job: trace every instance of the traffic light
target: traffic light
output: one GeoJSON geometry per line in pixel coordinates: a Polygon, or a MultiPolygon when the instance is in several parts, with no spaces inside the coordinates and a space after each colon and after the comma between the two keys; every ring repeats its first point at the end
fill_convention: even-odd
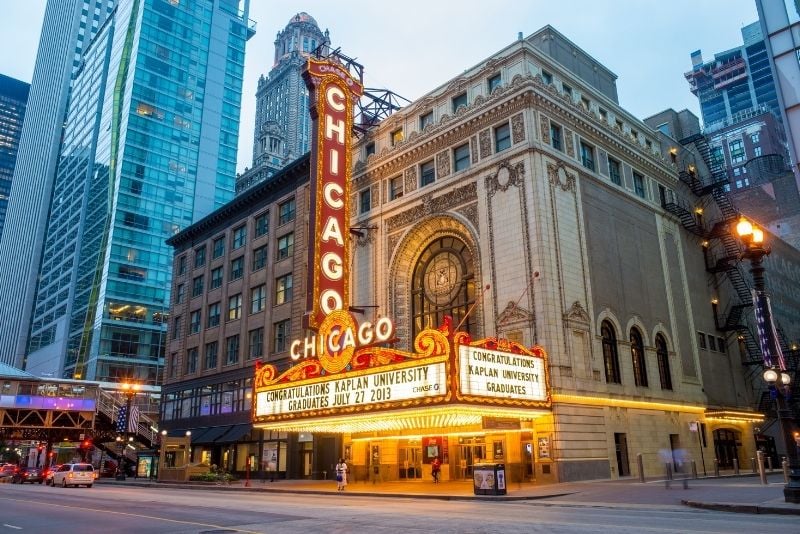
{"type": "Polygon", "coordinates": [[[83,441],[82,446],[83,448],[88,449],[92,446],[92,444],[91,440],[87,440],[89,439],[83,441]]]}

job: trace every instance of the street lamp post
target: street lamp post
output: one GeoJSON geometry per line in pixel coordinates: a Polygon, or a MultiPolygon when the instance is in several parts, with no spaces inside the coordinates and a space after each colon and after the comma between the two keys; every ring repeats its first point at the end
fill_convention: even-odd
{"type": "Polygon", "coordinates": [[[791,411],[787,405],[785,391],[787,391],[792,378],[786,371],[782,358],[776,358],[779,345],[774,336],[771,312],[765,296],[765,284],[763,258],[770,253],[770,248],[764,244],[764,232],[742,217],[736,227],[736,232],[746,247],[742,257],[749,260],[756,297],[754,304],[761,316],[765,341],[762,346],[765,369],[763,376],[769,387],[771,395],[775,396],[781,436],[785,447],[789,466],[789,478],[784,490],[785,502],[800,503],[800,464],[798,460],[797,446],[792,428],[793,424],[791,411]]]}
{"type": "Polygon", "coordinates": [[[122,425],[122,437],[117,437],[117,443],[121,446],[118,470],[116,480],[126,480],[125,467],[125,450],[129,441],[132,441],[132,437],[129,436],[129,431],[130,417],[132,402],[139,388],[139,384],[126,383],[121,384],[122,389],[126,399],[124,420],[119,421],[119,424],[122,425]]]}

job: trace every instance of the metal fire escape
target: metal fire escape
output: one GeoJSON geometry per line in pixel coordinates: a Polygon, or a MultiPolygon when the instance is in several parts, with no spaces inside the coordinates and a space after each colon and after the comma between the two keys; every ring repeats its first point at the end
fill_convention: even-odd
{"type": "MultiPolygon", "coordinates": [[[[702,217],[702,210],[694,208],[687,202],[676,197],[662,200],[662,207],[679,219],[686,230],[702,239],[707,272],[727,278],[733,288],[735,297],[721,314],[716,303],[714,309],[717,329],[724,332],[735,332],[743,357],[742,363],[746,368],[745,379],[752,389],[756,402],[754,408],[776,422],[775,403],[762,377],[763,361],[758,341],[747,321],[747,312],[753,305],[753,301],[749,279],[745,276],[741,262],[742,247],[731,229],[741,215],[724,188],[729,181],[723,162],[713,156],[706,137],[699,133],[679,141],[684,146],[694,145],[710,172],[706,180],[700,177],[695,166],[691,165],[679,172],[679,177],[702,202],[715,203],[721,216],[707,226],[702,217]]],[[[792,379],[790,397],[790,405],[796,418],[800,411],[800,387],[797,370],[800,359],[800,349],[788,345],[781,329],[777,326],[779,341],[792,379]]]]}

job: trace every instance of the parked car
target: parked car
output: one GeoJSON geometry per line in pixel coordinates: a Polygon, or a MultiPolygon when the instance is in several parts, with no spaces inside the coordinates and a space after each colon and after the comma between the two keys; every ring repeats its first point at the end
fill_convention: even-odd
{"type": "Polygon", "coordinates": [[[87,463],[74,463],[70,464],[64,464],[54,473],[52,482],[53,486],[63,486],[61,487],[86,485],[87,487],[91,488],[96,477],[96,473],[92,465],[87,463]]]}
{"type": "Polygon", "coordinates": [[[46,485],[52,485],[53,477],[55,472],[60,468],[62,464],[57,464],[43,468],[43,475],[44,481],[46,485]]]}
{"type": "Polygon", "coordinates": [[[19,470],[18,466],[11,464],[6,464],[0,467],[0,479],[13,477],[13,475],[19,470]]]}
{"type": "Polygon", "coordinates": [[[28,482],[33,483],[37,482],[42,484],[44,479],[41,469],[34,467],[22,467],[12,475],[12,483],[23,483],[28,482]]]}

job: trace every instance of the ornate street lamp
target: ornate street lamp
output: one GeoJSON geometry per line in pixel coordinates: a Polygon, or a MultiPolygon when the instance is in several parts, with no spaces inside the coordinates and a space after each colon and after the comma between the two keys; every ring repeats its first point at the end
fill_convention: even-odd
{"type": "Polygon", "coordinates": [[[770,252],[770,248],[764,244],[764,232],[742,216],[736,227],[736,232],[746,248],[741,257],[750,261],[755,293],[754,303],[758,325],[759,341],[765,368],[763,377],[769,388],[771,395],[775,398],[780,429],[789,464],[789,479],[784,489],[785,502],[800,503],[800,465],[798,461],[797,447],[792,426],[793,422],[791,412],[786,401],[786,395],[791,379],[785,368],[785,362],[780,352],[780,348],[775,336],[770,307],[766,298],[763,260],[770,252]]]}
{"type": "Polygon", "coordinates": [[[118,471],[116,476],[116,480],[126,480],[125,467],[125,452],[128,442],[133,441],[133,437],[129,436],[130,417],[133,398],[134,398],[140,388],[139,384],[125,382],[121,384],[122,391],[126,398],[125,412],[123,417],[118,421],[118,426],[121,426],[122,437],[117,436],[117,442],[120,447],[120,453],[118,471]]]}

